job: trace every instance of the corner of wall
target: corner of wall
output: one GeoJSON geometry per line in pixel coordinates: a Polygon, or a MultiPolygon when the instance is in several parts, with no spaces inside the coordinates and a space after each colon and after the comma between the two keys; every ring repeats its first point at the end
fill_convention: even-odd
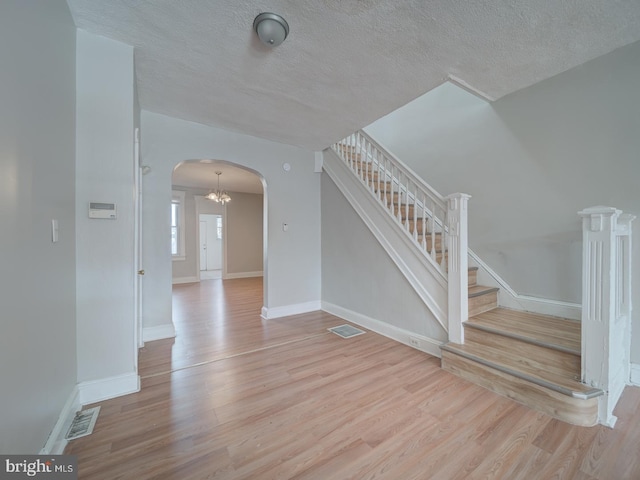
{"type": "Polygon", "coordinates": [[[640,364],[632,363],[631,362],[630,371],[630,384],[636,386],[640,387],[640,364]]]}
{"type": "Polygon", "coordinates": [[[45,444],[39,453],[42,455],[59,455],[63,453],[68,442],[65,437],[75,416],[76,412],[80,410],[82,405],[80,401],[79,388],[75,386],[69,396],[61,411],[60,415],[45,444]]]}

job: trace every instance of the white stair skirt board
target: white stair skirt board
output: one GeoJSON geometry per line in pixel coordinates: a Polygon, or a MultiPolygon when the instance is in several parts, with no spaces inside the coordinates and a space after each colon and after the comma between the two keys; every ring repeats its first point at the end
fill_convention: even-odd
{"type": "Polygon", "coordinates": [[[442,357],[440,347],[444,342],[421,335],[412,332],[366,316],[333,304],[326,302],[322,302],[322,310],[374,332],[438,358],[442,357]]]}
{"type": "Polygon", "coordinates": [[[640,364],[636,364],[632,363],[630,367],[630,382],[631,384],[636,386],[640,386],[640,364]]]}
{"type": "Polygon", "coordinates": [[[127,374],[119,375],[102,379],[82,382],[78,384],[80,404],[84,405],[90,404],[140,391],[140,377],[135,373],[129,373],[127,374]]]}
{"type": "Polygon", "coordinates": [[[469,248],[469,266],[478,266],[478,283],[488,286],[500,288],[499,302],[499,306],[515,310],[554,316],[576,320],[581,320],[582,310],[582,306],[574,303],[521,295],[517,293],[509,286],[505,280],[486,264],[469,248]]]}
{"type": "Polygon", "coordinates": [[[304,303],[290,305],[279,307],[270,307],[272,308],[262,307],[261,316],[265,319],[271,319],[311,312],[321,310],[321,301],[313,301],[304,303]]]}
{"type": "Polygon", "coordinates": [[[71,440],[86,436],[92,433],[100,411],[100,406],[95,407],[77,412],[69,428],[65,437],[67,440],[71,440]]]}
{"type": "Polygon", "coordinates": [[[345,324],[340,326],[328,328],[328,332],[329,331],[343,338],[347,339],[356,336],[361,335],[366,333],[366,332],[350,325],[345,324]]]}
{"type": "Polygon", "coordinates": [[[160,325],[149,327],[143,327],[143,341],[146,342],[171,338],[174,338],[176,335],[175,329],[173,324],[160,325]]]}
{"type": "Polygon", "coordinates": [[[76,413],[82,407],[77,386],[74,387],[61,411],[57,421],[42,449],[38,452],[42,455],[62,455],[68,442],[65,435],[72,423],[76,413]]]}

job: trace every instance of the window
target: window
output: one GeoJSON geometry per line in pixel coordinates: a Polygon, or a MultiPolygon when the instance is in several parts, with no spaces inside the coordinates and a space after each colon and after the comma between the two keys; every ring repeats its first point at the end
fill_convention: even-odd
{"type": "Polygon", "coordinates": [[[185,260],[184,220],[185,218],[184,212],[185,192],[179,191],[172,191],[171,212],[170,211],[171,221],[171,252],[173,260],[185,260]]]}
{"type": "Polygon", "coordinates": [[[219,240],[223,239],[222,238],[222,217],[220,216],[218,216],[216,220],[217,238],[219,240]]]}

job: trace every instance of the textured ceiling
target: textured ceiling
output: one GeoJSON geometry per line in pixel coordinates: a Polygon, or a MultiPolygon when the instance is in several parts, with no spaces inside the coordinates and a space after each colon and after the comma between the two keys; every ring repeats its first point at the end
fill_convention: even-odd
{"type": "Polygon", "coordinates": [[[496,99],[550,77],[624,45],[640,40],[640,0],[271,0],[265,3],[249,0],[67,0],[78,28],[135,46],[136,75],[141,108],[163,114],[307,148],[319,150],[401,106],[451,78],[489,99],[496,99]],[[253,18],[264,10],[284,15],[290,26],[290,35],[281,46],[271,50],[260,43],[252,29],[253,18]]]}

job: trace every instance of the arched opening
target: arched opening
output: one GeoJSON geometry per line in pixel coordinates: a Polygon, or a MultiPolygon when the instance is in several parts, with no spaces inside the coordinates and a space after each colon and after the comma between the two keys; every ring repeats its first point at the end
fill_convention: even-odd
{"type": "Polygon", "coordinates": [[[263,306],[267,290],[266,272],[267,230],[267,219],[266,182],[258,172],[226,161],[205,159],[181,161],[175,166],[172,174],[171,231],[172,285],[211,280],[221,280],[256,277],[263,277],[263,306]],[[219,189],[229,194],[230,201],[221,202],[210,199],[206,196],[219,189]]]}

